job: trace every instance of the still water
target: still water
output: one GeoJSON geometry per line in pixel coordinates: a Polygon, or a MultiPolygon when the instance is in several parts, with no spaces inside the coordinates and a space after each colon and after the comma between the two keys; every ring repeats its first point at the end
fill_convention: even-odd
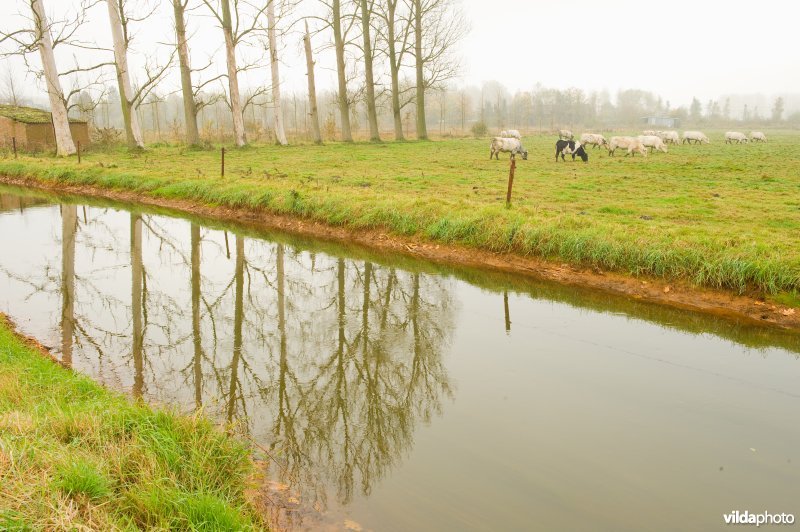
{"type": "Polygon", "coordinates": [[[735,510],[800,513],[800,342],[798,336],[655,306],[594,292],[472,270],[454,269],[329,243],[77,198],[56,198],[0,187],[0,308],[68,365],[106,385],[152,402],[191,412],[198,409],[245,432],[272,456],[268,474],[288,497],[290,508],[278,517],[285,526],[374,530],[703,530],[723,528],[722,514],[735,510]]]}

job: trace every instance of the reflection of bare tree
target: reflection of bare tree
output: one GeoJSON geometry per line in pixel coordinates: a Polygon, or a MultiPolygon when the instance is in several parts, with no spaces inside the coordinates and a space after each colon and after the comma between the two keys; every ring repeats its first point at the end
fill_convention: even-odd
{"type": "Polygon", "coordinates": [[[62,227],[62,240],[61,297],[62,301],[60,326],[61,332],[61,341],[62,361],[66,367],[72,367],[73,340],[75,325],[75,243],[78,224],[76,205],[63,205],[61,209],[62,227]]]}
{"type": "Polygon", "coordinates": [[[144,370],[143,351],[144,337],[143,314],[143,286],[144,272],[142,256],[142,222],[141,215],[132,213],[130,229],[131,285],[132,331],[132,354],[134,369],[134,381],[132,391],[135,398],[142,398],[144,389],[144,370]]]}
{"type": "Polygon", "coordinates": [[[195,401],[195,409],[199,410],[202,406],[202,384],[203,378],[202,369],[203,349],[202,345],[200,299],[201,301],[201,256],[200,227],[192,222],[191,227],[191,297],[192,319],[193,357],[193,366],[195,401]]]}
{"type": "MultiPolygon", "coordinates": [[[[331,495],[344,504],[358,493],[367,493],[410,448],[417,423],[429,421],[451,389],[440,357],[452,322],[450,298],[445,280],[301,250],[285,244],[265,242],[236,235],[228,250],[226,234],[164,217],[92,208],[80,220],[75,206],[62,207],[60,271],[44,259],[44,275],[18,275],[13,278],[58,301],[62,310],[54,325],[61,325],[61,347],[66,361],[72,358],[76,368],[119,386],[128,382],[135,397],[208,410],[260,438],[281,462],[280,474],[297,483],[309,502],[325,505],[331,495]],[[75,272],[76,253],[87,265],[75,272]],[[117,247],[127,236],[130,246],[117,247]]],[[[0,259],[0,274],[9,267],[0,259]]]]}

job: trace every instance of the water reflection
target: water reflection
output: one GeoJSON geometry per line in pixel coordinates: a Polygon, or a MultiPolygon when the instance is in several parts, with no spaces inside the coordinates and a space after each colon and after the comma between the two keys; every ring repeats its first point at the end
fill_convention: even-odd
{"type": "MultiPolygon", "coordinates": [[[[381,499],[377,486],[393,472],[416,466],[416,479],[455,484],[493,477],[497,469],[512,483],[495,498],[473,487],[457,493],[457,502],[433,495],[423,524],[431,528],[437,514],[450,511],[442,529],[474,505],[474,521],[514,500],[519,511],[503,516],[508,529],[537,512],[561,519],[572,514],[581,529],[577,508],[588,507],[574,491],[574,480],[590,470],[593,479],[609,479],[609,497],[628,492],[633,474],[617,455],[634,462],[639,450],[656,448],[705,467],[695,454],[680,451],[690,436],[682,398],[691,391],[712,389],[711,405],[744,402],[764,400],[764,408],[748,420],[758,424],[763,412],[784,412],[793,405],[763,392],[789,389],[785,366],[739,366],[729,354],[751,344],[766,353],[773,344],[798,353],[797,338],[598,293],[465,270],[457,273],[468,285],[427,265],[283,237],[265,240],[240,228],[235,232],[145,212],[125,212],[103,204],[87,207],[4,200],[12,210],[0,215],[0,243],[18,251],[0,256],[0,302],[28,321],[24,328],[58,351],[65,364],[144,400],[207,413],[234,430],[245,432],[279,462],[269,476],[291,484],[305,506],[322,509],[357,506],[366,494],[381,499]],[[462,418],[437,435],[444,438],[431,461],[408,464],[425,428],[447,410],[439,426],[460,407],[462,418]],[[690,351],[711,333],[732,339],[737,349],[722,350],[718,361],[690,351]],[[603,442],[604,434],[628,434],[630,415],[660,438],[656,445],[643,440],[649,431],[637,431],[628,442],[603,442]],[[453,402],[457,366],[470,357],[471,370],[460,373],[458,403],[453,402]],[[552,493],[565,502],[563,507],[536,500],[530,493],[552,493]],[[460,456],[445,474],[437,470],[449,453],[460,456]],[[665,426],[677,431],[674,446],[658,431],[665,426]],[[687,368],[673,382],[657,376],[687,368]],[[655,341],[632,325],[634,321],[659,337],[655,341]],[[648,395],[648,388],[660,385],[670,392],[648,395]],[[450,354],[457,333],[463,343],[450,354]],[[695,333],[668,336],[671,329],[695,333]],[[506,423],[493,423],[500,410],[506,423]],[[617,478],[610,464],[622,464],[617,478]],[[678,414],[664,413],[675,404],[678,414]],[[531,310],[539,303],[547,312],[531,310]],[[680,388],[681,401],[671,399],[680,388]]],[[[700,428],[736,417],[725,409],[720,416],[698,419],[700,428]]],[[[796,431],[766,427],[788,442],[796,431]]],[[[429,502],[407,498],[404,509],[429,502]]],[[[384,508],[383,524],[399,516],[384,508]]],[[[721,424],[729,441],[737,434],[721,424]]]]}
{"type": "Polygon", "coordinates": [[[137,212],[125,213],[105,208],[88,208],[80,221],[76,205],[59,206],[60,236],[44,235],[24,261],[1,261],[8,280],[24,286],[42,311],[56,301],[61,310],[57,324],[62,362],[144,400],[206,411],[238,429],[247,431],[280,461],[279,475],[303,493],[303,500],[318,507],[348,504],[355,495],[364,495],[400,461],[412,445],[415,429],[442,411],[443,401],[452,396],[452,386],[443,359],[456,311],[446,278],[360,261],[311,253],[283,244],[232,236],[187,222],[137,212]],[[60,254],[47,253],[60,238],[60,254]]]}

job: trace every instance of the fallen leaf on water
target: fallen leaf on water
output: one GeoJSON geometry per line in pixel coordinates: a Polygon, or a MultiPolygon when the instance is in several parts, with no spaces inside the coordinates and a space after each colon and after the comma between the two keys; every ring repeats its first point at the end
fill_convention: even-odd
{"type": "Polygon", "coordinates": [[[766,303],[759,301],[755,301],[754,304],[758,306],[762,306],[766,303]]]}
{"type": "Polygon", "coordinates": [[[671,289],[670,286],[666,286],[663,290],[664,293],[669,293],[671,289]]]}
{"type": "Polygon", "coordinates": [[[755,453],[756,451],[756,449],[754,448],[750,448],[750,452],[751,451],[755,453]]]}
{"type": "Polygon", "coordinates": [[[782,310],[782,314],[785,316],[790,316],[795,314],[795,310],[796,309],[790,308],[782,310]]]}

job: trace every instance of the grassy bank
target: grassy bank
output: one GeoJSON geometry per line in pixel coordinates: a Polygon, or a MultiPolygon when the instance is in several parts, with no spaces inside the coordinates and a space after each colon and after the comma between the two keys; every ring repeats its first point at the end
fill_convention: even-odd
{"type": "Polygon", "coordinates": [[[244,530],[258,528],[258,521],[244,499],[243,492],[252,467],[246,447],[234,441],[202,419],[171,414],[135,404],[54,363],[12,333],[6,321],[0,315],[0,530],[109,530],[141,528],[171,530],[244,530]]]}
{"type": "Polygon", "coordinates": [[[305,216],[330,224],[362,228],[378,228],[399,234],[527,255],[531,254],[577,264],[658,277],[687,279],[700,285],[744,291],[754,289],[769,293],[796,293],[800,288],[800,151],[796,136],[773,134],[768,144],[724,146],[721,133],[711,133],[712,145],[671,147],[669,154],[655,154],[646,159],[614,157],[590,149],[590,163],[554,163],[552,137],[532,137],[524,140],[530,152],[529,161],[519,161],[511,210],[504,207],[508,161],[488,161],[488,140],[450,140],[435,142],[276,147],[259,145],[226,153],[226,177],[219,178],[219,150],[191,151],[181,147],[158,146],[138,155],[120,150],[86,155],[80,167],[74,158],[63,160],[29,157],[0,160],[0,174],[49,182],[130,190],[157,197],[186,199],[216,205],[259,209],[305,216]]]}

